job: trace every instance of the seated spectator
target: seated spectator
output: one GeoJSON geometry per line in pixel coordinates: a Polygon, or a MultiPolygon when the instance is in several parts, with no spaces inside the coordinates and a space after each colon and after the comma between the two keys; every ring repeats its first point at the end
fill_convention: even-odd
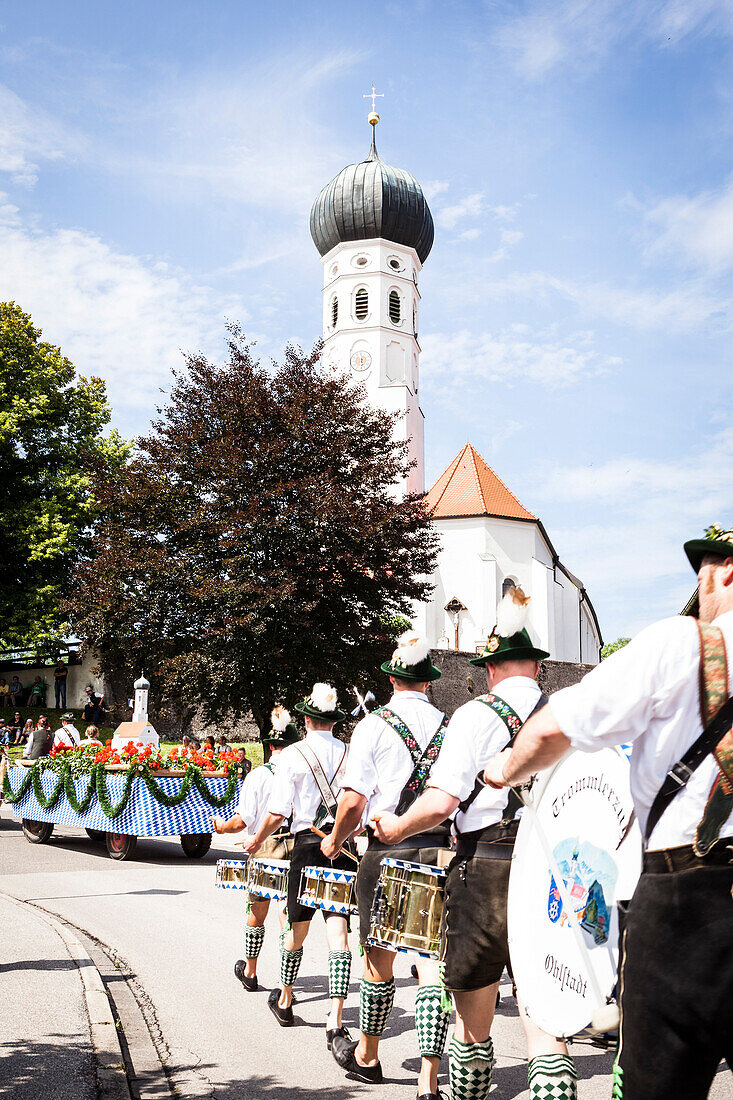
{"type": "Polygon", "coordinates": [[[30,688],[28,703],[30,707],[36,706],[45,707],[46,689],[46,683],[38,674],[34,679],[34,681],[30,688]]]}
{"type": "Polygon", "coordinates": [[[182,751],[188,751],[191,746],[191,739],[188,734],[184,734],[182,738],[182,751]]]}
{"type": "Polygon", "coordinates": [[[203,747],[204,752],[210,749],[213,751],[216,749],[214,738],[212,735],[208,735],[205,740],[203,747]]]}
{"type": "Polygon", "coordinates": [[[66,747],[73,748],[79,745],[81,740],[81,736],[79,732],[73,724],[74,717],[72,713],[65,713],[61,719],[61,727],[54,733],[53,748],[66,747]]]}
{"type": "Polygon", "coordinates": [[[30,717],[26,722],[20,733],[18,740],[14,742],[15,744],[26,743],[28,742],[33,731],[33,721],[30,717]]]}
{"type": "Polygon", "coordinates": [[[22,706],[24,689],[17,675],[14,675],[11,679],[9,687],[9,694],[12,706],[22,706]]]}
{"type": "Polygon", "coordinates": [[[87,701],[84,707],[83,714],[83,719],[98,726],[102,724],[104,716],[110,712],[105,705],[105,700],[103,695],[93,689],[89,684],[86,689],[87,701]]]}
{"type": "Polygon", "coordinates": [[[14,744],[18,744],[23,730],[23,724],[21,716],[19,712],[15,712],[13,720],[7,724],[12,739],[9,743],[14,744]]]}
{"type": "Polygon", "coordinates": [[[0,678],[0,707],[11,706],[10,691],[8,683],[4,678],[0,678]]]}
{"type": "Polygon", "coordinates": [[[102,743],[99,739],[99,731],[97,725],[89,725],[86,729],[84,738],[80,743],[83,745],[97,745],[101,746],[102,743]]]}
{"type": "Polygon", "coordinates": [[[228,745],[227,737],[223,734],[219,734],[217,738],[216,745],[216,752],[220,753],[228,751],[229,746],[228,745]]]}
{"type": "Polygon", "coordinates": [[[56,699],[56,710],[66,710],[66,678],[69,673],[68,666],[61,660],[53,671],[53,688],[56,699]]]}
{"type": "Polygon", "coordinates": [[[5,745],[10,745],[10,729],[4,719],[0,719],[0,744],[5,745]]]}
{"type": "Polygon", "coordinates": [[[190,749],[197,751],[201,748],[200,741],[194,737],[190,739],[190,749]]]}
{"type": "Polygon", "coordinates": [[[34,760],[49,755],[53,746],[54,738],[50,726],[50,722],[47,717],[42,715],[39,718],[35,728],[31,733],[26,746],[23,751],[23,758],[34,760]]]}
{"type": "Polygon", "coordinates": [[[244,747],[238,748],[237,763],[243,777],[247,776],[251,770],[252,766],[251,762],[248,758],[244,747]]]}

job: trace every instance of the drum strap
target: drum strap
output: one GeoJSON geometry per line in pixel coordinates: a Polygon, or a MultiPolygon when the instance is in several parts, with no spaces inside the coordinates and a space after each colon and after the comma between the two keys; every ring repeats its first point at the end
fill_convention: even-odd
{"type": "MultiPolygon", "coordinates": [[[[647,820],[644,837],[646,845],[661,817],[676,796],[688,783],[697,769],[710,754],[714,753],[720,769],[703,820],[698,827],[696,847],[700,846],[700,855],[714,843],[722,825],[729,815],[733,797],[731,790],[729,770],[730,762],[726,760],[726,744],[731,741],[731,724],[733,720],[733,697],[726,699],[728,688],[727,661],[724,640],[719,628],[697,621],[700,640],[700,717],[704,728],[702,733],[682,757],[669,771],[651,806],[647,820]],[[721,821],[710,829],[703,829],[717,788],[722,792],[716,800],[730,799],[730,803],[722,808],[724,815],[721,821]],[[701,829],[707,834],[702,842],[701,829]]],[[[721,809],[713,804],[712,811],[721,809]]]]}
{"type": "MultiPolygon", "coordinates": [[[[478,701],[484,703],[503,721],[509,733],[509,740],[506,747],[512,747],[515,739],[524,723],[514,710],[502,699],[492,693],[478,697],[478,701]]],[[[507,805],[502,821],[505,823],[511,822],[522,805],[522,801],[514,789],[510,788],[507,805]]],[[[482,772],[476,778],[473,790],[459,805],[458,810],[465,814],[485,786],[483,782],[482,772]]],[[[527,720],[540,711],[549,701],[545,694],[541,693],[527,720]]]]}
{"type": "Polygon", "coordinates": [[[308,766],[318,787],[322,801],[313,823],[319,825],[328,817],[335,819],[337,808],[337,800],[332,784],[342,765],[347,752],[347,746],[344,745],[343,752],[335,771],[333,778],[329,781],[318,757],[312,748],[304,743],[296,745],[296,749],[303,758],[308,766]]]}
{"type": "Polygon", "coordinates": [[[403,815],[425,788],[432,766],[440,751],[448,721],[447,716],[443,713],[437,729],[426,748],[422,752],[416,739],[402,719],[387,707],[380,707],[374,713],[378,716],[397,733],[410,754],[413,765],[413,771],[401,792],[395,811],[396,816],[403,815]]]}

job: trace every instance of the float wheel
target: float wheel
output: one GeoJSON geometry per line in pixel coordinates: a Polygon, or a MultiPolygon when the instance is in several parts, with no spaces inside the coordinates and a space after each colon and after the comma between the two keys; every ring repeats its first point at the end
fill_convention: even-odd
{"type": "Polygon", "coordinates": [[[190,858],[201,858],[209,851],[212,841],[212,833],[204,833],[202,834],[194,834],[182,835],[180,838],[182,848],[186,856],[190,858]]]}
{"type": "Polygon", "coordinates": [[[34,821],[30,819],[22,819],[22,827],[24,835],[29,842],[35,844],[46,843],[50,838],[53,832],[54,827],[54,823],[49,823],[34,821]]]}
{"type": "Polygon", "coordinates": [[[129,858],[134,853],[137,843],[137,837],[133,835],[110,832],[105,834],[106,846],[110,858],[117,860],[124,860],[129,858]]]}

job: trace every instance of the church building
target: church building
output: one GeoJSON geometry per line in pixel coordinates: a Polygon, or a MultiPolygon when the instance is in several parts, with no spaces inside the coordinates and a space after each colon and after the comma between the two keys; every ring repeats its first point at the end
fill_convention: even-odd
{"type": "MultiPolygon", "coordinates": [[[[372,145],[365,160],[345,167],[319,194],[312,207],[309,228],[323,265],[323,362],[348,372],[366,389],[369,402],[399,416],[395,435],[408,442],[412,467],[401,492],[425,494],[424,419],[419,396],[419,275],[433,245],[435,224],[419,182],[406,171],[389,166],[377,154],[375,134],[379,117],[373,109],[368,118],[372,128],[372,145]]],[[[492,629],[497,603],[510,584],[519,584],[531,599],[528,628],[535,644],[549,651],[554,660],[594,664],[599,660],[602,637],[595,612],[583,585],[561,562],[542,523],[514,495],[469,442],[425,495],[441,541],[430,600],[415,609],[414,626],[426,634],[431,647],[480,652],[492,629]]]]}

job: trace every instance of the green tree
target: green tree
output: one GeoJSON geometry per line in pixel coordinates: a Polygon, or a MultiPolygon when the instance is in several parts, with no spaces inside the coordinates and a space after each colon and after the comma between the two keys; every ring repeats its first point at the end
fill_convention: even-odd
{"type": "Polygon", "coordinates": [[[627,637],[621,637],[611,643],[608,643],[602,647],[600,657],[601,661],[605,659],[613,653],[627,645],[631,639],[627,637]]]}
{"type": "Polygon", "coordinates": [[[142,668],[154,684],[157,706],[184,719],[201,704],[208,723],[250,712],[264,731],[274,702],[293,704],[318,680],[332,680],[346,700],[354,684],[374,683],[376,665],[392,651],[397,616],[409,615],[412,602],[427,596],[437,538],[419,499],[396,500],[391,487],[407,470],[406,447],[392,441],[393,417],[364,405],[363,394],[346,379],[322,367],[318,346],[309,356],[290,346],[281,365],[261,366],[236,326],[231,328],[227,364],[218,367],[199,355],[186,356],[186,367],[175,374],[169,400],[121,476],[104,479],[99,488],[105,519],[97,538],[95,557],[80,564],[74,626],[99,653],[103,672],[112,679],[122,669],[127,680],[142,668]]]}
{"type": "Polygon", "coordinates": [[[2,551],[0,558],[0,646],[52,652],[66,629],[59,601],[68,593],[73,566],[88,546],[98,511],[94,490],[95,469],[119,467],[126,454],[126,445],[115,432],[102,435],[110,417],[103,380],[77,376],[73,365],[56,346],[41,341],[41,332],[15,302],[0,303],[0,468],[3,491],[1,507],[2,551]]]}

